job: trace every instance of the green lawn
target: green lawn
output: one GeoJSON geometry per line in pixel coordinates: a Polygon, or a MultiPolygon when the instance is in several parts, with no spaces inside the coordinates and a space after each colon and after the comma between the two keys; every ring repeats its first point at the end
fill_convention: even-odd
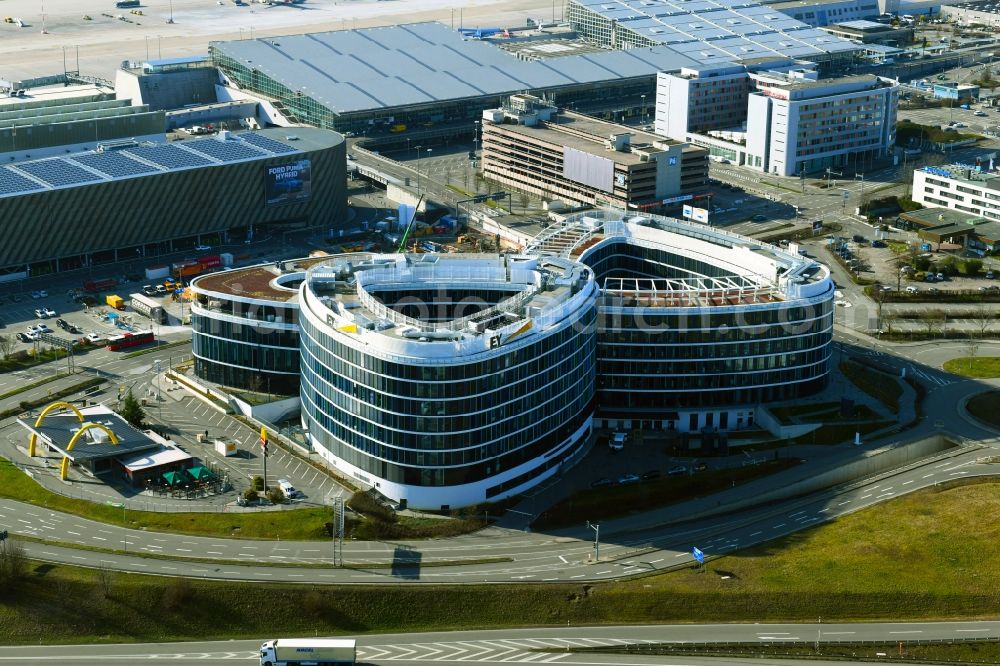
{"type": "Polygon", "coordinates": [[[1000,357],[992,356],[977,357],[961,357],[948,360],[943,365],[944,370],[958,375],[975,378],[993,378],[1000,377],[1000,357]]]}
{"type": "MultiPolygon", "coordinates": [[[[243,513],[165,513],[127,510],[124,515],[130,528],[208,536],[295,540],[328,540],[330,536],[325,524],[331,521],[331,511],[328,506],[277,511],[266,511],[243,513]]],[[[0,496],[11,498],[103,522],[119,525],[123,524],[122,509],[63,496],[47,490],[18,469],[8,460],[0,458],[0,496]]],[[[392,527],[392,537],[416,539],[458,535],[483,527],[481,522],[473,519],[442,520],[402,517],[392,527]]],[[[366,521],[359,524],[351,522],[348,533],[363,539],[376,532],[379,526],[366,521]]]]}
{"type": "Polygon", "coordinates": [[[782,458],[775,460],[769,460],[757,465],[726,470],[698,472],[692,475],[678,475],[632,484],[585,490],[572,495],[546,510],[532,524],[532,528],[543,529],[583,524],[588,520],[606,519],[657,508],[738,485],[798,465],[799,459],[782,458]]]}
{"type": "Polygon", "coordinates": [[[967,403],[967,410],[976,418],[999,429],[1000,429],[1000,391],[988,391],[972,397],[967,403]]]}
{"type": "Polygon", "coordinates": [[[623,623],[816,621],[952,619],[995,618],[1000,608],[1000,589],[993,581],[1000,568],[1000,522],[986,518],[1000,513],[1000,483],[990,482],[924,490],[769,543],[710,561],[704,575],[690,568],[624,582],[537,585],[429,586],[338,586],[211,582],[115,574],[107,598],[94,571],[36,562],[18,584],[0,591],[0,633],[8,644],[36,644],[41,636],[52,642],[199,640],[303,635],[489,628],[532,625],[574,626],[623,623]]]}

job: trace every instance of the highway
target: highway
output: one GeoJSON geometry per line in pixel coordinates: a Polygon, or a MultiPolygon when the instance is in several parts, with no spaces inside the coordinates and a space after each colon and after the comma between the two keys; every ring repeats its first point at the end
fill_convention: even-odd
{"type": "MultiPolygon", "coordinates": [[[[691,547],[696,546],[712,558],[805,529],[919,489],[958,479],[996,474],[996,465],[976,463],[978,458],[998,451],[974,447],[848,486],[777,504],[735,511],[746,499],[776,483],[772,477],[732,490],[733,500],[713,513],[702,503],[703,516],[695,522],[675,523],[694,512],[683,505],[603,523],[599,562],[595,562],[590,531],[585,528],[542,534],[493,527],[452,539],[402,543],[349,541],[344,545],[343,558],[352,568],[331,568],[332,544],[317,542],[235,540],[149,532],[103,524],[9,500],[0,500],[0,523],[15,533],[50,542],[22,541],[28,555],[40,560],[150,574],[181,575],[197,578],[295,583],[381,584],[390,583],[514,583],[608,581],[692,565],[691,547]],[[110,551],[98,552],[76,548],[81,545],[110,551]]],[[[998,439],[989,441],[999,449],[998,439]]]]}
{"type": "MultiPolygon", "coordinates": [[[[570,627],[374,635],[358,636],[358,662],[367,664],[476,662],[481,664],[518,663],[582,665],[614,664],[619,665],[733,666],[739,664],[772,665],[821,664],[833,662],[755,658],[724,658],[652,656],[633,653],[627,655],[571,652],[575,648],[621,647],[627,645],[640,649],[644,645],[664,643],[702,644],[723,642],[752,644],[775,643],[815,643],[880,641],[860,654],[870,653],[871,660],[854,663],[877,663],[875,653],[904,641],[1000,638],[1000,622],[943,622],[937,623],[652,625],[648,626],[570,627]]],[[[0,647],[0,664],[27,665],[56,662],[64,666],[91,666],[96,663],[201,664],[227,661],[256,662],[260,643],[275,636],[263,636],[258,640],[176,643],[0,647]]]]}

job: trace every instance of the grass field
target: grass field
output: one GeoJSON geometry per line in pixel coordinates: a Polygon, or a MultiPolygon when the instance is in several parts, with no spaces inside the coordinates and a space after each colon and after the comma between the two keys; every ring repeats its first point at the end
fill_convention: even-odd
{"type": "MultiPolygon", "coordinates": [[[[0,496],[11,498],[103,522],[119,525],[127,524],[130,528],[208,536],[296,540],[325,540],[330,538],[326,525],[331,519],[330,508],[319,507],[249,513],[165,513],[127,510],[123,520],[122,509],[67,497],[49,491],[27,476],[6,459],[0,458],[0,496]]],[[[482,526],[480,522],[461,520],[445,521],[434,519],[400,517],[395,536],[399,538],[428,538],[442,536],[453,536],[482,526]]],[[[372,528],[365,522],[353,527],[355,536],[366,539],[372,528]]]]}
{"type": "Polygon", "coordinates": [[[989,391],[973,396],[967,403],[967,410],[975,417],[980,420],[997,428],[1000,428],[1000,391],[989,391]]]}
{"type": "Polygon", "coordinates": [[[456,586],[309,586],[241,584],[114,574],[107,597],[95,571],[37,563],[17,586],[0,591],[0,633],[8,644],[36,643],[41,635],[51,642],[144,641],[269,637],[279,635],[346,634],[538,625],[815,620],[820,615],[826,621],[994,618],[1000,613],[1000,590],[993,579],[1000,568],[1000,522],[989,518],[1000,513],[1000,483],[983,483],[925,490],[787,537],[709,562],[706,575],[687,569],[623,582],[587,584],[456,586]]]}
{"type": "Polygon", "coordinates": [[[1000,377],[1000,357],[992,356],[986,356],[982,357],[961,357],[948,360],[943,365],[943,369],[948,372],[958,375],[975,378],[993,378],[1000,377]]]}

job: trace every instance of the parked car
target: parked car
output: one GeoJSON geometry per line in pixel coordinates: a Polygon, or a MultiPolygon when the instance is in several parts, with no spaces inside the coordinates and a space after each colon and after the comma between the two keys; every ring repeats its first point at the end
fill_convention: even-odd
{"type": "Polygon", "coordinates": [[[93,332],[86,335],[85,338],[90,343],[94,344],[104,340],[104,337],[94,332],[93,332]]]}
{"type": "Polygon", "coordinates": [[[667,476],[681,475],[686,474],[688,471],[687,467],[683,465],[678,465],[671,468],[667,471],[667,476]]]}
{"type": "Polygon", "coordinates": [[[618,480],[618,484],[623,485],[635,483],[639,481],[640,477],[633,473],[627,473],[620,476],[618,480]]]}
{"type": "Polygon", "coordinates": [[[36,300],[47,297],[48,295],[47,291],[43,290],[36,290],[29,293],[32,299],[36,300]]]}
{"type": "Polygon", "coordinates": [[[908,286],[905,291],[909,294],[915,294],[919,292],[918,288],[914,286],[908,286]]]}
{"type": "Polygon", "coordinates": [[[940,272],[936,274],[936,280],[939,281],[946,281],[946,276],[942,273],[940,272]]]}
{"type": "Polygon", "coordinates": [[[46,315],[44,309],[40,308],[36,308],[34,311],[35,316],[42,319],[47,318],[48,315],[46,315]]]}
{"type": "Polygon", "coordinates": [[[37,338],[37,334],[29,334],[21,332],[17,332],[16,335],[17,340],[27,343],[32,341],[37,338]]]}
{"type": "Polygon", "coordinates": [[[167,288],[164,285],[160,284],[155,286],[155,290],[157,295],[166,295],[168,292],[167,288]]]}
{"type": "Polygon", "coordinates": [[[694,470],[699,472],[702,471],[706,471],[708,468],[708,464],[703,462],[699,462],[701,463],[696,464],[694,468],[694,470]]]}
{"type": "Polygon", "coordinates": [[[996,274],[992,271],[988,271],[985,275],[986,280],[987,279],[994,279],[995,275],[996,274]]]}
{"type": "Polygon", "coordinates": [[[41,308],[45,315],[45,318],[53,317],[58,316],[56,312],[50,308],[46,306],[44,306],[41,308]]]}
{"type": "Polygon", "coordinates": [[[989,115],[984,111],[982,110],[976,110],[974,113],[975,116],[979,116],[981,117],[989,115]]]}
{"type": "Polygon", "coordinates": [[[603,477],[596,480],[591,483],[591,488],[599,488],[613,486],[614,482],[609,478],[603,477]]]}
{"type": "Polygon", "coordinates": [[[612,452],[622,451],[628,438],[628,433],[619,431],[612,434],[608,444],[609,448],[612,452]]]}
{"type": "Polygon", "coordinates": [[[58,327],[64,330],[68,330],[68,328],[70,325],[67,321],[61,318],[56,319],[56,321],[58,327]]]}
{"type": "Polygon", "coordinates": [[[757,214],[752,217],[752,221],[759,222],[767,220],[766,216],[762,214],[757,214]]]}
{"type": "Polygon", "coordinates": [[[206,251],[211,250],[211,247],[207,245],[198,245],[193,248],[197,251],[206,251]]]}
{"type": "Polygon", "coordinates": [[[144,285],[141,290],[144,295],[152,297],[153,296],[157,296],[158,294],[157,288],[152,285],[144,285]]]}
{"type": "Polygon", "coordinates": [[[655,479],[660,478],[661,474],[659,470],[649,470],[641,475],[641,480],[651,480],[655,479]]]}
{"type": "Polygon", "coordinates": [[[286,479],[279,479],[277,483],[286,498],[291,499],[301,497],[304,495],[298,490],[286,479]]]}

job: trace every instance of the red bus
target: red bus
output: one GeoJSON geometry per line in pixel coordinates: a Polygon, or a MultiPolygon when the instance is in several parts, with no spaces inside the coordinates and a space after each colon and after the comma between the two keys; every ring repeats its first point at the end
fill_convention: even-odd
{"type": "Polygon", "coordinates": [[[107,337],[107,350],[116,351],[130,347],[138,346],[150,343],[156,341],[152,331],[143,331],[145,332],[125,333],[107,337]]]}

